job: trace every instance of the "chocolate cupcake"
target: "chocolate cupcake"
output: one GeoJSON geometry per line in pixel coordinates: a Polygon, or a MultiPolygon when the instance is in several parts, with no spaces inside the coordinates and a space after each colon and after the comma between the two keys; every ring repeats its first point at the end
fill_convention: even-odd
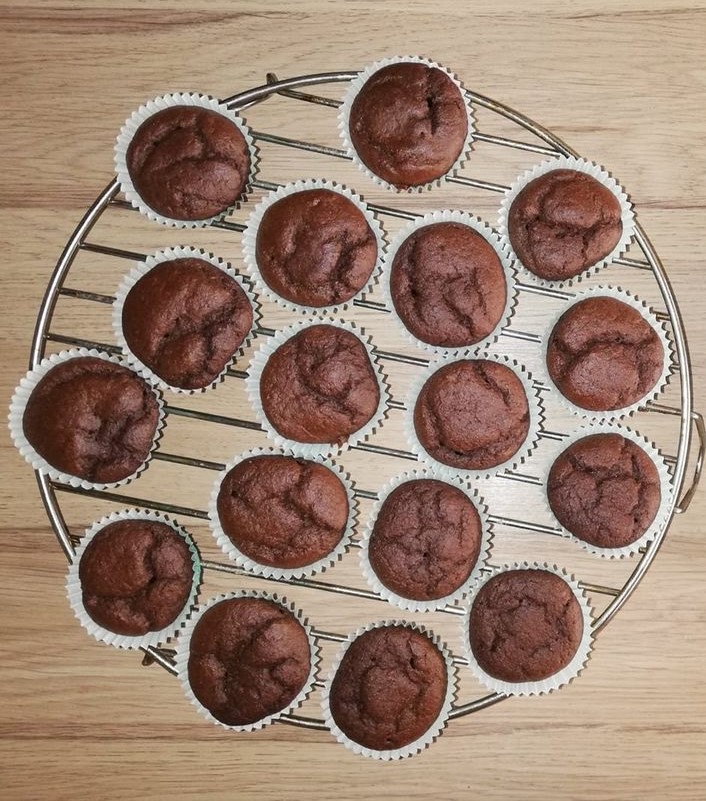
{"type": "Polygon", "coordinates": [[[342,132],[353,155],[375,176],[388,185],[401,190],[427,185],[445,176],[459,165],[468,146],[470,113],[460,86],[447,72],[430,62],[420,59],[400,59],[391,63],[375,64],[353,83],[342,109],[342,132]]]}
{"type": "Polygon", "coordinates": [[[82,486],[113,485],[132,477],[145,465],[156,440],[160,417],[160,403],[154,390],[134,372],[95,351],[75,350],[50,357],[22,381],[13,398],[10,421],[14,441],[33,466],[60,480],[72,483],[75,478],[82,486]]]}
{"type": "Polygon", "coordinates": [[[264,200],[251,217],[242,243],[246,262],[254,277],[272,291],[274,299],[281,299],[300,306],[320,308],[347,302],[361,292],[369,283],[378,261],[383,240],[380,227],[358,197],[344,188],[323,181],[307,181],[283,187],[264,200]]]}
{"type": "Polygon", "coordinates": [[[381,388],[367,349],[361,340],[346,327],[322,323],[282,332],[275,339],[276,349],[267,344],[253,359],[249,389],[255,407],[261,406],[267,423],[279,436],[302,443],[339,446],[376,419],[381,401],[381,388]]]}
{"type": "Polygon", "coordinates": [[[509,242],[519,262],[542,281],[562,282],[591,273],[621,256],[629,244],[635,229],[634,213],[625,191],[609,173],[594,163],[576,157],[560,156],[539,164],[518,177],[506,193],[501,205],[498,228],[502,237],[509,242]]]}
{"type": "Polygon", "coordinates": [[[84,626],[97,638],[122,647],[137,647],[164,641],[176,630],[188,611],[189,599],[194,595],[198,576],[195,571],[196,552],[188,534],[152,513],[124,512],[102,520],[89,531],[86,541],[77,554],[76,563],[70,571],[67,589],[74,610],[84,626]],[[157,636],[144,637],[152,633],[157,636]]]}
{"type": "Polygon", "coordinates": [[[229,556],[236,558],[242,565],[257,572],[262,565],[276,569],[265,574],[303,575],[308,572],[297,568],[321,568],[340,551],[350,524],[351,512],[347,488],[332,468],[317,461],[260,451],[236,462],[219,482],[211,514],[218,541],[229,556]]]}
{"type": "Polygon", "coordinates": [[[507,463],[522,449],[536,426],[525,387],[515,371],[500,361],[485,359],[466,359],[444,364],[427,378],[413,403],[413,445],[420,444],[422,456],[428,456],[444,465],[468,471],[487,471],[507,463]]]}
{"type": "Polygon", "coordinates": [[[660,337],[655,329],[635,307],[608,294],[595,294],[572,304],[554,326],[549,337],[546,353],[546,364],[550,378],[565,398],[576,406],[588,411],[605,412],[625,409],[638,403],[657,387],[663,376],[666,354],[660,337]]]}
{"type": "Polygon", "coordinates": [[[286,604],[262,595],[242,593],[238,595],[216,599],[201,612],[185,638],[180,638],[180,650],[177,655],[179,674],[187,695],[207,718],[242,731],[257,728],[278,717],[301,701],[310,688],[313,678],[313,654],[308,630],[286,604]]]}
{"type": "Polygon", "coordinates": [[[571,443],[552,464],[547,481],[547,497],[551,510],[564,528],[579,540],[597,549],[623,549],[635,543],[646,533],[656,518],[661,502],[661,482],[659,472],[653,460],[636,442],[618,433],[603,432],[587,436],[571,443]]]}
{"type": "Polygon", "coordinates": [[[393,488],[384,498],[378,509],[363,551],[364,572],[372,571],[370,578],[376,579],[388,600],[410,609],[430,609],[442,606],[464,586],[475,573],[487,550],[481,518],[474,503],[460,487],[422,474],[405,474],[401,482],[393,482],[393,488]]]}
{"type": "Polygon", "coordinates": [[[464,620],[464,631],[471,667],[483,683],[495,691],[511,694],[530,694],[549,691],[572,679],[583,667],[590,648],[590,612],[570,581],[553,570],[543,567],[520,566],[510,569],[505,568],[484,580],[473,598],[469,613],[464,620]]]}
{"type": "Polygon", "coordinates": [[[525,267],[539,277],[548,280],[565,280],[574,277],[609,255],[620,241],[623,229],[620,204],[614,193],[590,175],[575,170],[559,169],[539,176],[526,185],[513,201],[508,214],[508,228],[510,241],[517,256],[525,267]]]}
{"type": "Polygon", "coordinates": [[[210,97],[192,94],[173,94],[158,98],[139,108],[122,128],[116,144],[115,161],[121,188],[130,202],[153,219],[175,225],[206,224],[223,215],[244,197],[254,170],[255,153],[249,131],[237,115],[210,97]]]}
{"type": "Polygon", "coordinates": [[[252,303],[238,281],[217,263],[216,258],[189,248],[160,252],[150,259],[146,266],[137,267],[125,278],[118,291],[114,316],[114,326],[126,353],[168,387],[186,390],[204,389],[213,383],[225,370],[252,329],[254,316],[252,303]]]}
{"type": "Polygon", "coordinates": [[[406,329],[421,342],[444,348],[465,347],[476,344],[487,338],[499,325],[507,313],[508,290],[503,263],[498,253],[501,244],[494,245],[475,227],[487,228],[480,221],[457,212],[437,212],[427,216],[412,226],[411,232],[396,248],[389,272],[389,293],[396,312],[406,329]]]}
{"type": "Polygon", "coordinates": [[[430,743],[441,731],[448,713],[452,692],[450,672],[445,655],[425,631],[407,624],[379,624],[355,635],[346,647],[325,694],[324,708],[327,721],[340,741],[357,752],[383,759],[411,755],[430,743]]]}

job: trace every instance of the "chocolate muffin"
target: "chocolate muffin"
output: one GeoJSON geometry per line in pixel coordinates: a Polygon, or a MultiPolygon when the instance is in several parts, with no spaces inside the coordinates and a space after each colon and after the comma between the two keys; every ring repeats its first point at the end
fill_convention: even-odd
{"type": "Polygon", "coordinates": [[[376,263],[378,251],[375,235],[361,210],[348,198],[336,191],[321,188],[301,191],[278,200],[265,211],[257,231],[256,244],[256,262],[263,279],[270,288],[284,299],[307,306],[322,307],[348,301],[367,285],[376,263]]]}
{"type": "Polygon", "coordinates": [[[189,221],[204,220],[219,214],[240,199],[246,189],[250,168],[250,153],[245,137],[237,126],[225,116],[213,110],[191,106],[173,106],[157,112],[140,125],[129,144],[126,155],[127,169],[135,189],[145,203],[160,215],[177,220],[189,221]]]}
{"type": "Polygon", "coordinates": [[[289,456],[263,455],[245,459],[230,470],[222,482],[217,499],[218,516],[223,531],[241,553],[258,563],[278,568],[296,568],[314,563],[333,551],[340,541],[347,526],[349,507],[346,491],[338,476],[322,464],[289,456]]]}
{"type": "Polygon", "coordinates": [[[333,719],[342,732],[351,740],[367,748],[378,750],[399,749],[419,739],[432,727],[442,710],[447,690],[448,676],[446,664],[441,652],[425,634],[404,625],[387,625],[364,632],[348,648],[337,670],[330,689],[329,704],[333,719]]]}
{"type": "Polygon", "coordinates": [[[549,280],[565,280],[574,277],[609,255],[619,242],[623,231],[620,202],[607,187],[586,173],[570,169],[557,169],[535,178],[522,189],[511,204],[508,217],[508,234],[515,253],[526,268],[541,278],[549,280]]]}
{"type": "Polygon", "coordinates": [[[200,258],[180,258],[159,263],[137,281],[125,298],[122,313],[122,331],[128,346],[138,359],[169,385],[186,389],[205,388],[214,381],[232,358],[252,327],[253,310],[247,295],[234,279],[212,264],[200,258]]]}
{"type": "Polygon", "coordinates": [[[149,385],[131,370],[100,358],[81,356],[57,364],[46,373],[32,391],[23,415],[23,429],[25,437],[38,454],[57,470],[91,482],[108,483],[120,481],[132,475],[147,459],[153,444],[159,420],[159,407],[156,395],[149,385]]]}
{"type": "Polygon", "coordinates": [[[516,569],[500,573],[489,580],[474,598],[470,614],[470,644],[473,655],[482,669],[493,678],[512,683],[541,681],[555,674],[567,666],[575,656],[583,635],[583,619],[580,605],[570,586],[559,576],[546,570],[516,569]]]}
{"type": "Polygon", "coordinates": [[[638,540],[649,528],[656,516],[661,500],[660,478],[654,462],[637,443],[616,433],[601,433],[588,436],[570,445],[555,461],[550,471],[547,484],[547,494],[550,507],[562,526],[578,538],[598,548],[622,548],[638,540]]]}
{"type": "Polygon", "coordinates": [[[547,367],[552,380],[563,395],[578,407],[593,411],[610,411],[630,406],[646,396],[656,385],[662,373],[665,355],[662,344],[655,330],[635,308],[612,297],[599,296],[588,298],[572,305],[560,318],[550,335],[546,356],[547,367]]]}
{"type": "Polygon", "coordinates": [[[382,584],[401,597],[419,601],[430,601],[445,597],[456,591],[468,578],[479,557],[481,542],[481,522],[474,504],[459,488],[434,479],[418,479],[408,481],[395,488],[385,500],[375,521],[369,544],[368,553],[370,564],[382,584]]]}
{"type": "Polygon", "coordinates": [[[185,539],[166,523],[152,520],[126,519],[109,523],[93,537],[80,559],[78,571],[84,607],[91,619],[104,628],[115,633],[128,636],[141,636],[153,631],[165,629],[177,619],[188,601],[193,581],[193,565],[190,551],[185,539]]]}
{"type": "Polygon", "coordinates": [[[471,345],[485,339],[500,322],[505,309],[507,290],[502,264],[493,247],[483,236],[468,226],[454,222],[441,222],[428,225],[414,231],[400,246],[393,260],[390,275],[390,291],[395,308],[404,325],[415,337],[428,344],[446,347],[459,347],[471,345]]]}
{"type": "Polygon", "coordinates": [[[352,332],[333,325],[319,324],[305,328],[288,339],[269,358],[261,375],[260,392],[263,409],[269,421],[281,436],[300,442],[342,444],[348,437],[366,424],[374,415],[380,399],[380,390],[373,366],[362,342],[352,332]]]}
{"type": "Polygon", "coordinates": [[[479,359],[457,361],[441,367],[427,380],[418,396],[414,410],[414,425],[419,442],[432,458],[446,465],[467,470],[483,470],[492,468],[508,460],[522,447],[529,433],[530,418],[528,400],[522,383],[512,369],[494,361],[479,359]]]}
{"type": "Polygon", "coordinates": [[[352,104],[349,117],[349,135],[358,157],[378,177],[400,189],[427,184],[447,174],[462,153],[468,132],[468,118],[463,96],[457,86],[443,70],[420,63],[404,62],[389,65],[378,70],[363,85],[352,104]]]}
{"type": "Polygon", "coordinates": [[[206,610],[194,627],[189,646],[188,673],[189,684],[196,698],[219,721],[229,726],[247,726],[283,710],[290,705],[306,685],[311,667],[311,650],[305,629],[292,613],[276,602],[260,598],[242,597],[223,600],[206,610]]]}

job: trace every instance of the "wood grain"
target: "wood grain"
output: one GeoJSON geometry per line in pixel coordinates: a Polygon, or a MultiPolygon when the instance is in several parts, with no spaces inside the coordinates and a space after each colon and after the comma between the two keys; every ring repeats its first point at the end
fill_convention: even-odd
{"type": "MultiPolygon", "coordinates": [[[[703,213],[706,206],[706,71],[703,58],[706,3],[670,0],[602,0],[454,3],[301,0],[294,8],[290,2],[138,0],[60,3],[0,3],[0,95],[3,107],[0,194],[5,265],[0,307],[4,403],[26,367],[36,312],[53,265],[78,218],[112,175],[112,144],[116,131],[136,104],[163,91],[199,90],[223,97],[264,82],[268,70],[282,77],[332,69],[358,69],[381,54],[424,53],[453,68],[471,88],[521,110],[555,132],[583,154],[606,165],[630,191],[641,222],[664,261],[688,330],[698,411],[706,405],[704,254],[703,213]]],[[[205,724],[185,702],[178,685],[157,667],[140,668],[140,656],[100,646],[89,640],[72,617],[63,590],[65,562],[47,522],[32,475],[5,435],[0,440],[2,517],[0,695],[0,797],[18,799],[235,798],[286,799],[440,798],[702,799],[706,796],[706,692],[703,681],[706,634],[704,601],[703,492],[674,522],[656,562],[626,607],[600,635],[586,675],[560,692],[542,699],[514,699],[452,724],[438,743],[414,760],[385,765],[354,757],[327,735],[278,724],[250,736],[235,736],[205,724]]],[[[607,574],[618,581],[629,566],[596,562],[553,537],[523,537],[503,530],[500,554],[526,553],[569,562],[591,580],[607,574]]],[[[160,230],[126,211],[102,221],[96,231],[104,243],[146,251],[185,240],[185,233],[160,230]]],[[[183,496],[202,503],[212,477],[186,476],[161,463],[149,469],[134,492],[183,496]]],[[[252,112],[252,121],[324,138],[317,110],[274,101],[252,112]]],[[[110,339],[108,311],[62,300],[55,324],[110,339]]],[[[190,449],[206,458],[221,459],[244,439],[205,440],[198,430],[175,423],[168,435],[169,450],[190,449]]],[[[125,265],[83,254],[71,275],[96,291],[110,292],[125,265]]],[[[345,623],[339,608],[302,591],[289,593],[325,628],[345,623]]],[[[76,531],[111,505],[66,497],[64,505],[76,531]]],[[[272,151],[267,162],[287,178],[328,165],[291,160],[291,154],[272,151]]],[[[238,260],[238,242],[197,231],[188,240],[238,260]]],[[[478,170],[511,175],[519,166],[479,150],[478,170]]],[[[213,403],[227,409],[242,402],[241,389],[222,387],[213,403]]],[[[361,601],[345,611],[366,620],[380,615],[380,608],[361,601]]],[[[366,459],[357,458],[350,468],[361,482],[376,479],[366,459]]],[[[208,593],[233,587],[233,581],[218,575],[209,582],[208,593]]],[[[216,556],[203,525],[193,527],[208,556],[216,556]]],[[[487,215],[493,206],[479,195],[474,210],[487,215]]],[[[656,431],[666,450],[674,434],[656,431]]],[[[541,321],[538,311],[522,319],[527,326],[541,321]]],[[[619,273],[615,280],[633,282],[635,276],[619,273]]],[[[402,391],[410,376],[397,377],[402,391]]]]}

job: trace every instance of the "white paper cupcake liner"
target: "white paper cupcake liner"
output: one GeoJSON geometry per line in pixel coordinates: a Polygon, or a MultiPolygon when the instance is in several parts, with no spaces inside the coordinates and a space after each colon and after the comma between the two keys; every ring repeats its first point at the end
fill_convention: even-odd
{"type": "Polygon", "coordinates": [[[226,217],[244,201],[252,190],[252,184],[258,172],[259,152],[249,128],[238,115],[213,97],[195,93],[169,93],[153,99],[140,106],[125,122],[117,137],[114,154],[114,160],[118,182],[127,201],[151,220],[174,227],[189,228],[203,227],[226,217]],[[156,113],[175,106],[191,106],[204,108],[219,113],[235,125],[244,136],[249,150],[250,162],[249,174],[242,196],[217,215],[201,220],[179,220],[162,215],[150,207],[142,198],[132,182],[127,166],[127,151],[133,137],[141,125],[150,117],[156,113]]]}
{"type": "Polygon", "coordinates": [[[484,686],[495,692],[510,696],[519,696],[542,695],[553,691],[574,680],[584,669],[589,659],[593,641],[592,626],[592,609],[583,590],[574,577],[555,565],[522,562],[499,567],[482,576],[472,589],[471,602],[465,614],[461,619],[463,649],[471,670],[484,686]],[[473,601],[482,587],[498,574],[509,571],[526,569],[548,571],[560,577],[568,584],[579,603],[583,620],[583,629],[582,636],[574,656],[566,666],[553,675],[539,681],[509,682],[498,679],[485,672],[478,663],[471,649],[469,627],[473,601]]]}
{"type": "Polygon", "coordinates": [[[417,458],[433,468],[442,481],[451,481],[457,477],[471,481],[494,476],[506,470],[513,470],[526,461],[538,443],[544,418],[544,411],[541,397],[533,384],[533,378],[526,369],[515,360],[503,355],[484,352],[474,354],[452,358],[442,358],[430,363],[426,370],[421,370],[413,382],[407,399],[404,426],[406,438],[417,458]],[[529,413],[529,424],[527,436],[520,448],[507,460],[493,467],[477,470],[472,470],[453,467],[438,461],[428,453],[418,438],[414,423],[414,412],[418,397],[427,380],[441,368],[453,363],[468,360],[483,360],[496,362],[510,368],[521,382],[527,398],[529,413]]]}
{"type": "Polygon", "coordinates": [[[566,409],[590,421],[609,421],[633,415],[636,411],[643,408],[653,401],[664,391],[673,368],[673,348],[664,324],[658,320],[653,311],[636,296],[618,287],[606,286],[599,286],[578,292],[572,299],[565,302],[560,310],[545,328],[540,345],[541,350],[540,369],[536,377],[540,381],[548,386],[566,409]],[[615,410],[597,411],[582,408],[569,400],[556,385],[550,376],[546,362],[547,349],[554,329],[562,316],[570,307],[590,297],[610,297],[618,300],[637,310],[659,337],[663,350],[663,366],[662,371],[652,390],[635,403],[615,410]]]}
{"type": "Polygon", "coordinates": [[[120,359],[94,349],[75,348],[51,355],[42,360],[38,366],[27,373],[13,393],[8,418],[11,437],[15,446],[32,468],[47,476],[52,480],[78,488],[100,490],[118,487],[130,482],[146,469],[158,445],[165,423],[165,413],[162,399],[159,392],[148,382],[144,382],[153,392],[158,405],[158,421],[151,449],[146,459],[134,473],[119,481],[106,483],[89,481],[63,472],[54,467],[41,456],[25,437],[23,429],[23,418],[26,405],[33,391],[42,378],[56,365],[76,358],[89,356],[101,359],[128,369],[130,368],[120,359]]]}
{"type": "Polygon", "coordinates": [[[392,619],[373,623],[360,627],[345,640],[335,658],[322,691],[322,707],[325,723],[337,741],[356,754],[384,761],[396,760],[415,755],[430,746],[441,734],[446,725],[455,700],[457,689],[457,674],[451,653],[442,640],[426,627],[412,622],[392,619]],[[388,626],[401,626],[421,633],[428,637],[441,653],[446,664],[447,672],[447,685],[446,694],[437,718],[427,731],[418,739],[399,749],[382,750],[370,749],[349,738],[336,723],[330,709],[329,698],[332,684],[344,656],[351,644],[360,636],[368,631],[388,626]]]}
{"type": "Polygon", "coordinates": [[[206,720],[224,729],[239,732],[248,732],[258,730],[298,708],[311,693],[316,679],[320,657],[319,649],[311,628],[300,610],[284,597],[262,591],[239,590],[234,592],[221,594],[200,605],[187,622],[185,627],[177,639],[175,661],[178,679],[187,699],[206,720]],[[190,685],[188,673],[188,665],[190,649],[190,643],[195,627],[202,616],[207,610],[221,602],[237,598],[253,598],[266,600],[277,604],[287,611],[292,613],[305,630],[309,642],[311,659],[310,672],[304,685],[292,702],[282,709],[251,724],[239,725],[228,725],[218,720],[196,697],[190,685]]]}
{"type": "Polygon", "coordinates": [[[366,67],[351,82],[343,98],[338,117],[340,135],[349,158],[377,185],[396,192],[420,192],[438,186],[459,171],[470,155],[475,133],[475,123],[474,114],[469,95],[458,77],[445,67],[430,59],[418,56],[399,56],[381,59],[366,67]],[[399,63],[418,63],[438,69],[447,75],[461,92],[467,117],[467,134],[459,156],[445,175],[428,183],[403,189],[399,188],[384,180],[371,171],[359,157],[351,140],[349,130],[350,124],[349,120],[352,105],[357,95],[371,76],[382,68],[399,63]]]}
{"type": "Polygon", "coordinates": [[[197,601],[202,571],[200,557],[194,541],[189,533],[166,515],[151,510],[137,509],[126,509],[103,517],[89,527],[76,550],[67,574],[66,591],[69,602],[75,616],[86,631],[97,640],[122,649],[134,649],[157,645],[164,642],[175,635],[186,623],[197,601]],[[132,636],[118,634],[97,624],[92,618],[84,606],[79,571],[80,561],[88,546],[97,534],[110,524],[121,520],[144,520],[163,523],[167,525],[186,541],[191,555],[193,574],[192,584],[188,599],[182,611],[168,627],[142,635],[132,636]]]}
{"type": "Polygon", "coordinates": [[[632,205],[624,189],[604,168],[592,162],[571,156],[560,156],[543,162],[528,170],[519,176],[504,195],[499,212],[498,225],[499,234],[507,244],[517,263],[523,270],[523,279],[528,278],[536,285],[556,289],[569,286],[580,278],[587,278],[622,256],[630,243],[635,231],[635,217],[632,205]],[[524,265],[513,249],[510,240],[508,226],[509,210],[517,195],[533,180],[543,175],[561,169],[570,169],[588,174],[612,192],[618,201],[621,209],[622,233],[618,243],[608,255],[572,278],[563,280],[550,280],[539,277],[524,265]]]}
{"type": "Polygon", "coordinates": [[[404,610],[415,612],[433,611],[454,603],[465,597],[486,566],[489,555],[493,535],[487,506],[477,491],[470,488],[461,478],[443,478],[432,469],[407,471],[393,478],[382,488],[378,495],[378,499],[372,507],[361,541],[360,563],[363,574],[369,586],[382,598],[404,610]],[[404,484],[415,480],[434,480],[441,481],[462,491],[474,506],[479,515],[481,526],[481,537],[478,557],[467,579],[453,592],[438,599],[427,601],[420,601],[399,595],[383,584],[372,567],[369,557],[369,544],[377,518],[386,500],[395,489],[404,484]]]}
{"type": "Polygon", "coordinates": [[[214,483],[209,504],[209,521],[212,532],[221,550],[231,559],[250,573],[272,579],[285,579],[300,578],[324,571],[334,566],[350,548],[359,510],[350,477],[342,467],[323,455],[309,456],[309,460],[325,466],[340,480],[345,490],[348,501],[348,517],[345,529],[340,540],[333,550],[320,559],[307,565],[294,568],[278,568],[255,561],[243,553],[231,540],[222,528],[217,507],[220,488],[228,473],[238,464],[250,458],[260,456],[285,456],[295,458],[302,458],[289,449],[256,448],[247,451],[233,458],[219,475],[214,483]]]}
{"type": "Polygon", "coordinates": [[[318,455],[332,455],[340,452],[368,439],[379,427],[388,413],[389,393],[386,379],[379,362],[376,351],[365,331],[354,323],[330,318],[319,318],[311,320],[305,320],[278,331],[262,345],[252,358],[246,381],[246,389],[252,407],[268,438],[272,440],[276,446],[287,448],[298,456],[308,458],[318,455]],[[262,373],[269,358],[277,349],[293,336],[309,327],[322,324],[335,326],[354,334],[365,348],[370,359],[378,384],[380,397],[376,411],[368,422],[348,437],[347,441],[340,445],[328,443],[303,443],[283,437],[270,422],[263,409],[260,393],[260,384],[262,373]]]}
{"type": "Polygon", "coordinates": [[[479,218],[458,210],[438,210],[427,214],[411,222],[395,236],[389,247],[384,261],[381,281],[385,303],[399,327],[410,343],[425,350],[432,355],[457,356],[487,348],[498,339],[503,329],[507,327],[517,303],[516,273],[510,249],[488,224],[479,218]],[[485,337],[474,343],[458,347],[448,347],[429,344],[415,337],[406,326],[396,310],[392,297],[391,286],[391,273],[392,265],[398,250],[407,239],[419,229],[435,224],[445,222],[455,222],[466,226],[478,233],[492,246],[501,262],[506,284],[506,301],[502,315],[493,330],[485,337]]]}
{"type": "Polygon", "coordinates": [[[385,234],[380,221],[363,200],[361,196],[345,186],[326,179],[307,179],[284,185],[264,197],[251,213],[242,236],[242,248],[244,263],[259,291],[263,296],[284,308],[299,314],[314,315],[334,315],[346,310],[356,299],[372,291],[378,280],[385,252],[386,244],[385,234]],[[257,233],[263,217],[270,207],[283,198],[299,193],[318,189],[323,189],[338,193],[353,203],[364,216],[376,239],[377,251],[376,261],[366,285],[348,300],[341,303],[320,307],[303,305],[288,300],[276,293],[267,283],[261,273],[257,261],[257,233]]]}
{"type": "Polygon", "coordinates": [[[581,427],[559,442],[553,443],[551,451],[548,455],[543,480],[543,497],[547,510],[561,530],[562,535],[576,543],[590,553],[612,559],[629,557],[637,553],[652,541],[668,523],[668,517],[674,501],[672,479],[666,462],[657,447],[645,437],[629,428],[612,423],[597,423],[581,427]],[[602,548],[579,538],[561,524],[551,508],[548,496],[548,477],[555,460],[573,444],[585,438],[597,434],[617,434],[631,441],[640,447],[654,463],[659,475],[661,495],[660,503],[654,519],[644,533],[632,543],[623,547],[615,548],[602,548]]]}
{"type": "Polygon", "coordinates": [[[228,370],[244,353],[251,344],[254,334],[261,321],[261,309],[257,298],[249,282],[234,271],[232,267],[217,256],[204,250],[190,247],[180,246],[158,250],[143,261],[136,262],[132,268],[123,278],[117,290],[112,309],[112,325],[115,338],[130,366],[144,378],[160,389],[183,394],[197,394],[213,388],[223,381],[228,370]],[[124,335],[122,325],[122,312],[127,296],[136,283],[158,264],[182,258],[191,258],[203,260],[216,267],[235,281],[245,294],[253,309],[253,324],[241,344],[216,378],[207,387],[192,389],[174,386],[165,381],[138,358],[129,347],[124,335]]]}

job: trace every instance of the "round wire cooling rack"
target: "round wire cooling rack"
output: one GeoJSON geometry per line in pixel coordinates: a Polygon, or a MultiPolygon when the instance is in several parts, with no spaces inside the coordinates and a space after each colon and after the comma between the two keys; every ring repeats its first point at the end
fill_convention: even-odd
{"type": "MultiPolygon", "coordinates": [[[[671,421],[674,432],[668,438],[676,452],[666,456],[672,475],[672,502],[665,522],[651,542],[628,564],[630,571],[619,586],[589,581],[580,582],[585,592],[608,601],[593,623],[596,634],[613,618],[634,591],[654,559],[675,514],[686,512],[697,488],[703,464],[706,435],[702,416],[692,409],[692,382],[687,342],[679,310],[663,266],[639,223],[629,255],[616,261],[629,274],[649,275],[658,289],[657,317],[666,324],[674,350],[675,375],[671,383],[672,394],[679,395],[673,403],[650,402],[639,420],[655,416],[671,421]],[[691,458],[692,425],[698,433],[698,452],[691,458]]],[[[68,240],[52,274],[39,311],[31,349],[30,368],[36,367],[48,348],[62,345],[91,347],[119,353],[117,346],[54,329],[57,304],[62,299],[106,307],[114,301],[112,295],[64,285],[79,253],[97,254],[124,261],[145,260],[146,254],[88,239],[96,224],[108,210],[134,211],[119,195],[117,180],[113,180],[98,196],[68,240]]],[[[579,155],[550,132],[509,107],[474,92],[467,92],[475,111],[503,124],[503,135],[476,131],[474,144],[525,155],[535,161],[558,155],[579,155]],[[512,138],[504,134],[508,127],[518,131],[512,138]]],[[[59,501],[60,494],[77,493],[124,505],[136,505],[202,521],[208,519],[206,510],[109,491],[101,492],[69,487],[36,473],[37,483],[52,527],[67,558],[71,561],[78,537],[71,533],[59,501]]],[[[266,84],[224,100],[230,108],[241,112],[273,97],[337,110],[340,100],[300,89],[352,81],[358,72],[332,72],[280,80],[268,73],[266,84]]],[[[282,148],[294,159],[310,153],[340,163],[349,158],[341,148],[257,130],[253,131],[257,144],[282,148]]],[[[367,589],[310,578],[288,580],[290,585],[378,602],[385,618],[400,618],[400,611],[367,589]]],[[[168,415],[251,432],[262,432],[258,422],[192,408],[176,402],[164,404],[168,415]]],[[[397,365],[412,370],[427,366],[430,355],[419,349],[384,350],[379,337],[374,339],[378,356],[392,374],[397,365]]],[[[473,153],[463,172],[448,181],[460,190],[499,197],[506,185],[471,176],[478,154],[473,153]]],[[[411,452],[377,442],[375,437],[354,447],[371,459],[390,457],[397,474],[409,468],[405,461],[417,459],[411,452]]],[[[557,527],[503,513],[488,515],[493,525],[532,535],[561,535],[557,527]]],[[[384,204],[368,204],[381,219],[407,222],[430,210],[415,211],[400,204],[411,196],[386,194],[384,204]]],[[[159,448],[154,459],[207,471],[222,471],[224,463],[166,452],[159,448]]],[[[560,301],[573,297],[572,288],[558,290],[518,281],[519,293],[531,303],[544,296],[560,301]]],[[[487,692],[480,697],[456,702],[450,718],[460,717],[492,705],[507,696],[487,692]]],[[[165,647],[145,647],[143,664],[157,663],[175,675],[174,651],[165,647]]],[[[537,488],[543,486],[541,477],[514,470],[496,477],[498,482],[515,482],[537,488]]],[[[542,336],[517,329],[512,321],[500,338],[537,345],[542,336]]],[[[326,729],[319,717],[290,713],[282,721],[312,729],[326,729]]],[[[362,310],[385,317],[385,305],[366,296],[353,302],[352,311],[362,310]]],[[[203,560],[203,569],[244,576],[245,572],[233,563],[203,560]]],[[[245,225],[230,218],[213,224],[231,237],[243,231],[245,225]]],[[[314,625],[314,634],[321,642],[343,642],[348,632],[325,632],[314,625]]],[[[226,380],[241,380],[248,376],[240,361],[228,371],[226,380]]],[[[377,499],[376,491],[361,488],[355,483],[357,499],[371,502],[377,499]]],[[[255,190],[272,191],[280,184],[256,178],[255,190]]],[[[560,441],[567,434],[543,428],[540,437],[560,441]]],[[[448,606],[440,612],[457,617],[464,612],[463,606],[448,606]]],[[[405,405],[393,395],[390,414],[405,410],[405,405]]],[[[274,330],[260,325],[255,338],[273,336],[274,330]]],[[[367,196],[363,174],[356,178],[356,188],[367,196]]],[[[535,387],[545,397],[551,390],[535,381],[535,387]]],[[[417,203],[433,197],[433,193],[418,196],[417,203]]],[[[457,655],[454,662],[462,666],[466,660],[457,655]]],[[[304,169],[298,177],[308,177],[304,169]]]]}

